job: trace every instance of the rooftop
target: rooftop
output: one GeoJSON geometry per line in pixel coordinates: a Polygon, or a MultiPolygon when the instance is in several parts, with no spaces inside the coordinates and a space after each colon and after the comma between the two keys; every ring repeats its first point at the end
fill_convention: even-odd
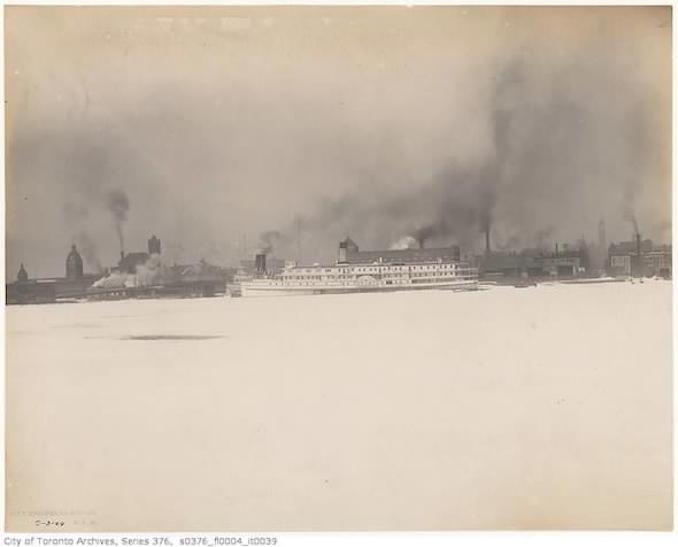
{"type": "Polygon", "coordinates": [[[347,251],[344,263],[354,264],[361,263],[373,263],[377,262],[390,263],[434,262],[440,259],[445,260],[459,260],[459,248],[455,246],[451,247],[441,248],[408,249],[396,250],[360,251],[347,251]]]}

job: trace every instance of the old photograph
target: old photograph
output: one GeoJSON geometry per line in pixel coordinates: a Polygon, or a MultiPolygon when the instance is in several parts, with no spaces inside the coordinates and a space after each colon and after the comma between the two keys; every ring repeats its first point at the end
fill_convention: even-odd
{"type": "Polygon", "coordinates": [[[672,530],[673,526],[672,311],[672,6],[456,6],[5,6],[5,192],[6,202],[5,531],[51,533],[218,531],[672,530]]]}

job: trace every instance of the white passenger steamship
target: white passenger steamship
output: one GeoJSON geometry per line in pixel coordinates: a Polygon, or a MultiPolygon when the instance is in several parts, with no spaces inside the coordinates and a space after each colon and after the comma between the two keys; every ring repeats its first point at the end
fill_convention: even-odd
{"type": "Polygon", "coordinates": [[[443,248],[390,250],[386,251],[361,251],[351,239],[347,238],[339,244],[339,255],[336,265],[319,265],[307,266],[289,265],[279,275],[269,276],[266,272],[266,256],[261,254],[256,257],[255,266],[257,274],[253,279],[240,281],[239,293],[243,296],[273,296],[303,294],[331,294],[361,292],[375,292],[432,289],[463,290],[478,288],[478,271],[460,260],[459,246],[443,248]]]}

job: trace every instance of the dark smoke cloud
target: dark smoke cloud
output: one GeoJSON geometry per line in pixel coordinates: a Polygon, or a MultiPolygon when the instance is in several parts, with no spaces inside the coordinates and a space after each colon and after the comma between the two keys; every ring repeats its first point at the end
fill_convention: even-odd
{"type": "Polygon", "coordinates": [[[429,226],[422,227],[416,230],[413,234],[414,239],[416,240],[421,248],[424,248],[426,240],[430,238],[436,234],[436,229],[438,226],[429,225],[429,226]]]}
{"type": "Polygon", "coordinates": [[[590,234],[596,233],[594,221],[603,211],[612,211],[612,216],[631,222],[635,233],[639,232],[635,214],[637,193],[648,181],[651,142],[660,138],[647,130],[647,115],[641,113],[649,107],[647,91],[625,77],[615,63],[596,67],[583,55],[570,61],[567,66],[543,72],[529,67],[529,62],[521,57],[509,61],[495,79],[489,105],[493,148],[486,160],[473,168],[461,167],[453,161],[442,167],[428,182],[400,195],[379,194],[373,201],[364,191],[319,206],[310,227],[348,225],[370,238],[370,220],[384,225],[401,226],[398,236],[409,235],[421,244],[429,239],[478,249],[479,235],[492,228],[492,240],[498,250],[536,244],[539,248],[555,237],[577,237],[578,221],[584,211],[590,214],[590,234]],[[624,82],[624,98],[609,99],[609,89],[613,82],[624,82]],[[621,204],[615,201],[617,194],[622,196],[621,204]]]}
{"type": "Polygon", "coordinates": [[[265,254],[269,254],[273,253],[277,245],[287,239],[282,233],[276,230],[271,230],[260,233],[259,252],[265,254]]]}
{"type": "Polygon", "coordinates": [[[126,194],[121,190],[116,189],[109,192],[107,198],[107,205],[117,222],[125,222],[127,219],[127,214],[129,210],[129,200],[126,194]]]}
{"type": "Polygon", "coordinates": [[[124,243],[123,224],[127,221],[127,217],[130,205],[129,204],[129,200],[125,192],[119,189],[115,189],[108,192],[106,204],[108,209],[113,216],[114,223],[120,246],[121,251],[124,251],[124,243]]]}
{"type": "Polygon", "coordinates": [[[633,235],[639,235],[640,233],[637,220],[633,211],[631,207],[627,205],[627,208],[623,212],[623,218],[631,224],[633,228],[633,235]]]}
{"type": "Polygon", "coordinates": [[[630,238],[624,211],[630,210],[647,237],[670,242],[670,10],[656,9],[454,9],[319,10],[302,17],[293,11],[248,10],[252,25],[235,39],[209,12],[199,22],[190,14],[169,33],[155,17],[141,17],[133,10],[97,16],[88,11],[88,25],[73,25],[80,12],[54,9],[49,18],[19,17],[21,10],[12,11],[7,22],[8,75],[17,67],[21,73],[8,79],[7,212],[7,261],[13,272],[23,260],[29,270],[49,275],[64,268],[60,242],[67,248],[83,233],[96,243],[97,255],[107,264],[117,260],[123,225],[129,250],[143,250],[151,232],[162,239],[170,261],[233,263],[242,258],[243,236],[252,242],[264,230],[280,234],[267,242],[279,257],[296,257],[298,240],[305,261],[333,260],[337,242],[348,234],[363,248],[386,248],[403,238],[423,235],[427,246],[460,244],[464,252],[483,251],[485,229],[490,225],[493,249],[539,245],[596,235],[598,219],[605,218],[609,242],[630,238]],[[111,210],[109,192],[124,184],[124,199],[111,210]],[[64,68],[56,74],[47,70],[41,51],[51,51],[50,63],[64,68]],[[126,221],[130,201],[140,213],[126,221]]]}

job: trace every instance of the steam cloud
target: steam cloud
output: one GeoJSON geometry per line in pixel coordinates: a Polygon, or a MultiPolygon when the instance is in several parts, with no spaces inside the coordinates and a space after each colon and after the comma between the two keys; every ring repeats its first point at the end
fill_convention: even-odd
{"type": "Polygon", "coordinates": [[[168,277],[166,268],[162,264],[160,255],[154,254],[149,257],[144,264],[139,264],[136,268],[136,273],[130,273],[119,271],[113,271],[109,275],[98,280],[93,285],[94,288],[123,288],[146,287],[164,283],[168,277]]]}
{"type": "Polygon", "coordinates": [[[390,250],[397,250],[412,249],[417,248],[418,243],[416,239],[411,236],[404,236],[396,241],[390,246],[390,250]]]}

